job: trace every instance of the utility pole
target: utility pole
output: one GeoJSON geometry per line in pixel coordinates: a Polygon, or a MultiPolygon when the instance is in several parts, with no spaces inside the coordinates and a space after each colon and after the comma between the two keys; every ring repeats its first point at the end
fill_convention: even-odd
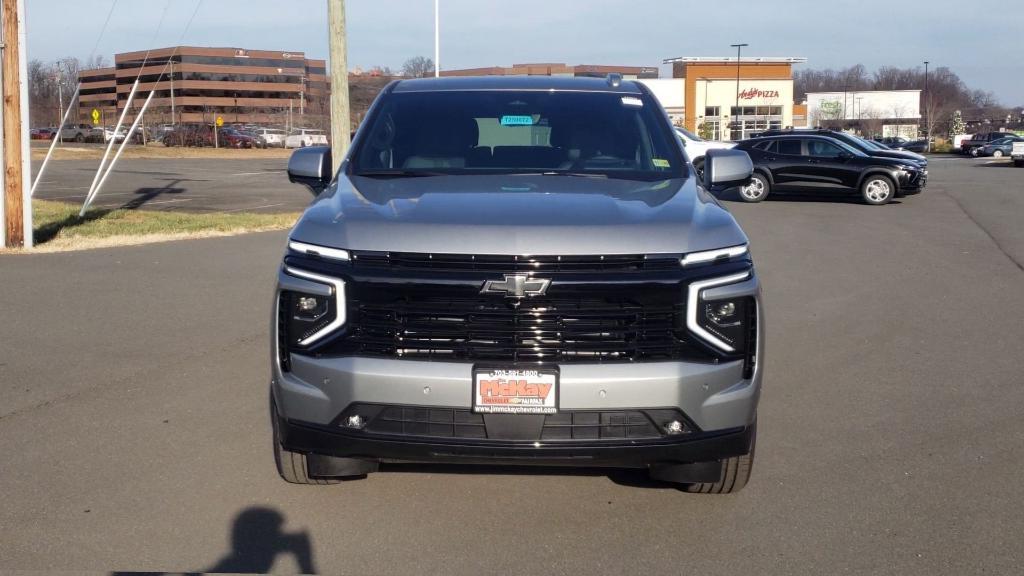
{"type": "Polygon", "coordinates": [[[347,44],[345,10],[344,0],[328,0],[330,80],[332,171],[336,172],[346,155],[349,147],[351,128],[347,63],[347,44]]]}
{"type": "Polygon", "coordinates": [[[32,217],[29,187],[28,141],[25,133],[28,122],[28,100],[26,79],[27,71],[27,62],[24,57],[25,37],[24,0],[0,0],[0,17],[2,21],[2,56],[0,65],[3,101],[2,121],[3,133],[3,198],[4,242],[8,248],[32,247],[32,217]]]}
{"type": "Polygon", "coordinates": [[[739,100],[740,96],[740,69],[741,52],[742,48],[749,45],[745,43],[733,44],[731,46],[737,48],[736,76],[736,99],[735,110],[733,114],[734,124],[740,131],[740,139],[742,139],[742,122],[739,118],[740,114],[739,100]]]}

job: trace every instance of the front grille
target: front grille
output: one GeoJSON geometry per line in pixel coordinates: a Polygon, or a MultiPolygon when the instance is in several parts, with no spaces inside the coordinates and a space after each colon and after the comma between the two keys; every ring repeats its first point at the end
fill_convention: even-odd
{"type": "Polygon", "coordinates": [[[678,269],[681,254],[659,254],[649,255],[641,254],[584,256],[557,256],[543,255],[521,256],[451,254],[355,251],[352,255],[352,264],[357,269],[443,270],[462,271],[535,272],[617,272],[667,270],[678,269]]]}
{"type": "Polygon", "coordinates": [[[335,351],[348,354],[436,360],[522,362],[589,362],[665,360],[678,358],[707,359],[707,355],[680,338],[675,329],[684,311],[682,305],[669,301],[645,302],[634,296],[586,297],[567,298],[545,297],[527,298],[517,302],[498,297],[449,297],[424,295],[411,291],[398,297],[381,299],[349,299],[350,320],[348,334],[335,346],[335,351]]]}
{"type": "MultiPolygon", "coordinates": [[[[589,411],[565,411],[545,416],[539,439],[547,441],[572,440],[616,440],[655,439],[667,436],[664,426],[673,420],[682,424],[682,434],[691,434],[697,430],[677,409],[652,409],[647,410],[589,411]]],[[[475,413],[468,409],[355,404],[349,407],[338,420],[344,422],[347,416],[358,414],[367,419],[363,432],[368,434],[407,437],[475,439],[489,439],[484,415],[475,413]]]]}

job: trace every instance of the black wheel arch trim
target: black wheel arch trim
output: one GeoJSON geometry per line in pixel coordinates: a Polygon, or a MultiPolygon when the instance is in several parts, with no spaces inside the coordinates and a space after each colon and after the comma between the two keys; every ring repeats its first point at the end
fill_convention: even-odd
{"type": "Polygon", "coordinates": [[[885,176],[894,186],[894,196],[901,192],[901,188],[898,177],[892,172],[883,168],[870,168],[863,171],[859,178],[856,189],[859,191],[861,190],[865,181],[873,176],[885,176]]]}

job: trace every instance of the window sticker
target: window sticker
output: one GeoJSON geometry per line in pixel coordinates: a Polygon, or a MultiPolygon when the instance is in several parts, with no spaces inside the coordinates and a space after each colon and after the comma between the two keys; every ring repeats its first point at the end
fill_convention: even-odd
{"type": "Polygon", "coordinates": [[[500,124],[503,126],[532,126],[534,123],[534,118],[529,115],[503,115],[500,120],[500,124]]]}
{"type": "Polygon", "coordinates": [[[652,158],[652,162],[655,167],[664,168],[670,168],[670,163],[667,159],[657,158],[652,158]]]}
{"type": "Polygon", "coordinates": [[[621,99],[622,104],[628,106],[643,107],[643,101],[639,98],[626,96],[621,99]]]}

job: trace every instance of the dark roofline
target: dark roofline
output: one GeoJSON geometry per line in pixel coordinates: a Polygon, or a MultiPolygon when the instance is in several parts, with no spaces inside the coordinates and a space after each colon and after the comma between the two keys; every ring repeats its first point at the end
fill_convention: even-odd
{"type": "Polygon", "coordinates": [[[453,76],[452,77],[409,79],[398,81],[394,89],[396,93],[407,92],[478,90],[541,90],[609,92],[635,94],[646,93],[637,83],[629,80],[622,80],[618,86],[613,86],[604,78],[545,76],[453,76]]]}

